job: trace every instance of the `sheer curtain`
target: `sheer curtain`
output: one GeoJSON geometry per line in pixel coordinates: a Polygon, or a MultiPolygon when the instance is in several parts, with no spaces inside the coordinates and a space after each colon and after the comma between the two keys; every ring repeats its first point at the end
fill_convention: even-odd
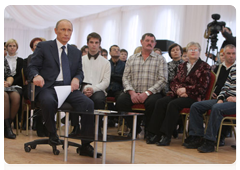
{"type": "MultiPolygon", "coordinates": [[[[5,19],[4,24],[4,41],[14,37],[19,43],[19,56],[26,58],[31,52],[29,45],[32,38],[38,36],[46,38],[47,40],[55,38],[54,27],[58,19],[64,18],[69,19],[72,21],[74,27],[72,37],[69,43],[77,45],[80,48],[87,43],[87,35],[92,32],[96,32],[100,34],[102,38],[101,46],[108,50],[111,45],[116,44],[125,49],[129,52],[129,56],[132,55],[135,48],[140,45],[140,40],[143,34],[147,32],[153,33],[157,39],[165,39],[174,41],[184,47],[191,41],[199,42],[202,47],[201,58],[205,61],[205,51],[207,44],[207,40],[203,36],[208,23],[214,21],[211,17],[212,13],[217,13],[221,15],[220,21],[225,21],[227,26],[231,28],[234,36],[236,33],[236,10],[233,6],[221,5],[146,5],[134,5],[120,6],[112,8],[104,5],[100,6],[94,6],[96,13],[81,18],[82,12],[86,12],[91,11],[93,6],[70,6],[65,6],[47,6],[44,8],[34,8],[35,10],[28,10],[28,13],[23,13],[25,19],[20,21],[12,19],[5,19]],[[33,24],[32,16],[45,17],[49,17],[48,21],[38,20],[38,26],[33,28],[28,27],[33,24]],[[36,10],[45,10],[42,13],[35,14],[36,10]],[[103,7],[108,10],[101,12],[97,12],[103,7]],[[58,12],[63,13],[65,17],[55,14],[58,12]],[[79,11],[79,7],[83,7],[84,11],[79,11]],[[53,7],[52,11],[48,8],[53,7]],[[40,27],[39,24],[45,25],[40,27]]],[[[217,37],[219,39],[217,44],[219,48],[224,40],[220,32],[217,37]]],[[[25,10],[29,6],[20,6],[25,10]]],[[[167,61],[170,60],[166,54],[167,61]]],[[[21,15],[20,10],[17,15],[21,15]]]]}

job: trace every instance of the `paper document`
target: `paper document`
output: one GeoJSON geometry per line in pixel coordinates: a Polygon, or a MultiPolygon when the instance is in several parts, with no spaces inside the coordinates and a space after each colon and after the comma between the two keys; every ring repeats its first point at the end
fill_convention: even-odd
{"type": "Polygon", "coordinates": [[[117,111],[107,110],[95,110],[95,112],[102,113],[119,113],[117,111]]]}
{"type": "Polygon", "coordinates": [[[64,102],[71,92],[71,86],[69,85],[65,86],[56,86],[54,87],[57,95],[58,101],[58,108],[60,108],[64,102]]]}

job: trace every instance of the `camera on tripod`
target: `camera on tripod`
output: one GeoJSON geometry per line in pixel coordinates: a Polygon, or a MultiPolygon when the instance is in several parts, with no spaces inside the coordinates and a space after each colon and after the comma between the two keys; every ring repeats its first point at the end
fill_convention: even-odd
{"type": "Polygon", "coordinates": [[[206,63],[210,55],[210,50],[214,51],[211,53],[211,57],[215,62],[215,57],[216,57],[218,53],[217,40],[218,42],[217,36],[219,32],[220,31],[221,31],[224,26],[225,28],[226,23],[222,21],[220,22],[216,21],[220,19],[220,15],[218,14],[212,14],[212,19],[215,20],[211,22],[207,25],[207,29],[206,29],[204,34],[204,38],[208,39],[207,43],[208,41],[206,52],[207,56],[206,63]],[[208,49],[209,39],[211,40],[211,44],[209,50],[208,49]],[[214,54],[215,49],[217,49],[217,50],[216,54],[214,54]]]}

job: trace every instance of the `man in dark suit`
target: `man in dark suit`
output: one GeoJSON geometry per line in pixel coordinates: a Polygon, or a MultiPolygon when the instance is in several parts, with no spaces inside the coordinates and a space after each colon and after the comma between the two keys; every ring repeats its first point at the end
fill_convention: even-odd
{"type": "MultiPolygon", "coordinates": [[[[28,74],[29,80],[33,81],[34,85],[36,85],[35,91],[35,95],[36,101],[40,102],[40,108],[42,109],[43,119],[46,127],[49,132],[49,141],[50,145],[56,145],[61,144],[58,136],[56,132],[56,127],[54,119],[58,106],[58,101],[54,86],[71,85],[71,92],[65,101],[71,104],[75,111],[84,112],[94,112],[94,105],[92,101],[78,90],[79,86],[82,82],[84,77],[82,69],[82,62],[81,51],[71,45],[67,44],[71,37],[73,29],[72,23],[65,19],[62,20],[58,21],[55,28],[55,32],[57,36],[56,40],[50,41],[40,42],[35,50],[33,54],[32,59],[28,67],[28,74]]],[[[81,135],[93,136],[94,132],[94,117],[87,115],[81,115],[81,135]]],[[[93,156],[93,147],[90,145],[91,141],[82,140],[82,146],[80,150],[80,155],[93,156]]]]}

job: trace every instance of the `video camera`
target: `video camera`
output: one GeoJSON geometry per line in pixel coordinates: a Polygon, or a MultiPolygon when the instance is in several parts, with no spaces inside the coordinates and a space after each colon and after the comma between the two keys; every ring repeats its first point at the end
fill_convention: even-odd
{"type": "Polygon", "coordinates": [[[212,19],[214,19],[214,21],[209,23],[207,26],[207,30],[206,28],[204,35],[204,38],[208,38],[213,35],[216,34],[220,33],[218,32],[221,31],[224,26],[225,28],[226,23],[222,21],[220,22],[216,21],[220,19],[220,15],[218,14],[212,14],[212,19]]]}
{"type": "Polygon", "coordinates": [[[226,23],[222,21],[220,22],[216,21],[220,19],[220,15],[218,14],[212,14],[212,19],[215,20],[211,22],[207,25],[207,29],[206,29],[204,34],[204,38],[208,39],[208,42],[206,52],[207,56],[206,63],[210,55],[210,50],[215,51],[216,48],[217,50],[216,54],[211,53],[212,58],[215,62],[215,57],[217,56],[218,50],[217,43],[218,39],[217,38],[217,33],[218,35],[219,31],[221,31],[224,26],[225,28],[226,23]],[[208,51],[209,38],[210,40],[211,38],[211,45],[208,51]]]}

